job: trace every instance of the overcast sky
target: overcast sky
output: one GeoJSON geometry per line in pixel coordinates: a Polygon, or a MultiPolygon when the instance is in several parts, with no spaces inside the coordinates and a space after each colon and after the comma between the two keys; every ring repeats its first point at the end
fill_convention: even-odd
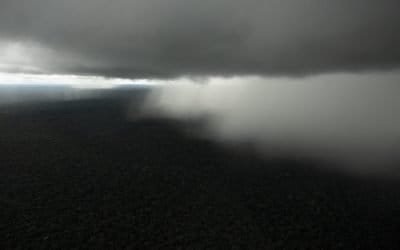
{"type": "Polygon", "coordinates": [[[138,78],[168,78],[182,76],[204,77],[213,76],[262,75],[299,76],[326,73],[393,69],[398,67],[400,62],[400,1],[395,0],[204,0],[13,0],[0,0],[0,71],[5,72],[87,75],[138,78]]]}

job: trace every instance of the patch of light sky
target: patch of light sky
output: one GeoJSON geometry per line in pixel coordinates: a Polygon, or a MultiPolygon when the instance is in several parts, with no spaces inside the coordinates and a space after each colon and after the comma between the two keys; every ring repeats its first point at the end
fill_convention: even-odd
{"type": "Polygon", "coordinates": [[[46,73],[46,59],[50,53],[49,51],[34,44],[19,42],[8,42],[0,41],[0,85],[57,85],[70,86],[76,88],[111,88],[120,86],[139,85],[144,86],[157,84],[158,82],[144,79],[137,79],[107,78],[99,76],[90,76],[59,74],[50,74],[46,73]]]}
{"type": "Polygon", "coordinates": [[[107,78],[96,76],[63,75],[53,75],[37,74],[15,73],[0,73],[0,85],[47,85],[56,86],[54,85],[70,86],[76,88],[86,89],[87,88],[102,88],[100,89],[122,86],[138,85],[143,86],[153,85],[157,83],[145,79],[133,80],[129,79],[113,78],[107,78]]]}

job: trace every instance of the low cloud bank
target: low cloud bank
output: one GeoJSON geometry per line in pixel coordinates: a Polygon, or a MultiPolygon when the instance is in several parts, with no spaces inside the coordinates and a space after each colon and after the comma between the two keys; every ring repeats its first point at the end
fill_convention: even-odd
{"type": "Polygon", "coordinates": [[[400,148],[400,101],[398,97],[400,92],[400,72],[354,74],[336,74],[294,79],[290,78],[216,78],[209,80],[207,84],[195,84],[190,80],[181,79],[154,89],[147,99],[145,111],[151,114],[164,115],[180,119],[189,119],[208,116],[207,135],[221,142],[237,144],[243,142],[254,144],[261,153],[270,154],[275,151],[296,153],[300,155],[319,158],[330,161],[332,165],[343,170],[364,174],[377,173],[395,173],[400,172],[396,165],[399,161],[398,153],[400,148]]]}

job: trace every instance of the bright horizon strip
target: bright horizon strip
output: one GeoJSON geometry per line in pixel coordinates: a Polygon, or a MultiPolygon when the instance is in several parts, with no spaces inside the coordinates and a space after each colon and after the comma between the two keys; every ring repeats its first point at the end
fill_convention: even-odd
{"type": "Polygon", "coordinates": [[[52,75],[43,74],[12,73],[0,72],[0,85],[17,85],[21,86],[28,85],[38,85],[61,86],[70,86],[74,88],[85,89],[94,89],[98,88],[103,89],[112,88],[122,86],[133,86],[137,85],[144,86],[150,86],[157,85],[156,81],[152,81],[145,79],[137,79],[109,78],[98,76],[64,75],[66,74],[50,74],[52,75]]]}

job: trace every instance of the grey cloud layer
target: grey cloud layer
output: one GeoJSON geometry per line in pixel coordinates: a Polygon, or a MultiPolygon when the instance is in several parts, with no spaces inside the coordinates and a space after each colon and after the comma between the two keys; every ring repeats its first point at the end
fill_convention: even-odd
{"type": "Polygon", "coordinates": [[[400,16],[397,12],[400,8],[400,1],[396,0],[248,0],[197,0],[1,0],[0,5],[0,39],[16,41],[32,41],[54,52],[46,58],[46,70],[58,73],[88,74],[124,77],[172,77],[186,75],[200,76],[219,75],[297,75],[336,71],[344,71],[395,68],[400,64],[400,16]]]}

